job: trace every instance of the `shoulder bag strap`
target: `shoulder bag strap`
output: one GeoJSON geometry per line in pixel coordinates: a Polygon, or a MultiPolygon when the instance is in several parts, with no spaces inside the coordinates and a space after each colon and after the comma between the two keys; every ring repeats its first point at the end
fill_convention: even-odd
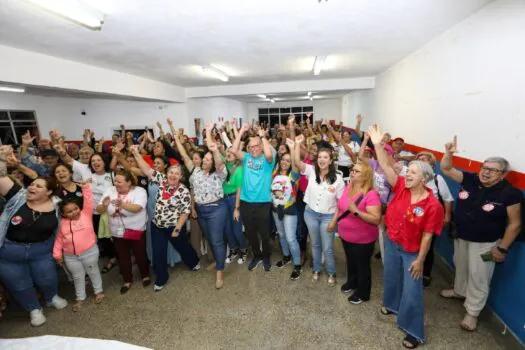
{"type": "MultiPolygon", "coordinates": [[[[337,219],[337,223],[338,222],[343,219],[350,214],[350,211],[348,209],[340,215],[337,219]]],[[[364,195],[362,193],[356,201],[355,204],[357,207],[363,199],[364,197],[364,195]]]]}

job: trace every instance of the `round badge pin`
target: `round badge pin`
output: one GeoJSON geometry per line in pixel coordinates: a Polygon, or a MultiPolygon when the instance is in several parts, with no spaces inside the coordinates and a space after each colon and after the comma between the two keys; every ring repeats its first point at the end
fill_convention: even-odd
{"type": "Polygon", "coordinates": [[[491,203],[489,203],[484,205],[483,204],[482,209],[486,212],[491,212],[496,207],[491,203]]]}
{"type": "Polygon", "coordinates": [[[417,208],[414,208],[413,213],[416,216],[421,217],[424,213],[424,212],[423,208],[419,207],[415,207],[417,208]]]}
{"type": "Polygon", "coordinates": [[[11,219],[11,223],[14,225],[19,225],[23,220],[21,216],[15,216],[11,219]]]}
{"type": "Polygon", "coordinates": [[[466,191],[460,191],[458,195],[459,198],[463,200],[468,199],[469,195],[470,194],[466,191]]]}

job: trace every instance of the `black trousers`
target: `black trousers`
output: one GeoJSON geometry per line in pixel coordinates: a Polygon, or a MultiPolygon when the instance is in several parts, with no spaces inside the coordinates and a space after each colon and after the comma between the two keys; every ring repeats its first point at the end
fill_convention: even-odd
{"type": "Polygon", "coordinates": [[[365,244],[352,243],[341,240],[345,252],[347,268],[347,283],[350,288],[354,290],[354,294],[364,301],[370,300],[371,286],[371,258],[373,254],[375,245],[375,241],[371,243],[365,244]]]}
{"type": "Polygon", "coordinates": [[[430,278],[431,276],[431,272],[433,267],[434,261],[434,252],[435,242],[438,236],[434,235],[433,235],[430,247],[425,259],[424,263],[423,272],[423,276],[426,277],[430,278]]]}
{"type": "Polygon", "coordinates": [[[246,233],[254,258],[270,258],[271,253],[270,234],[270,217],[271,203],[250,203],[241,201],[240,209],[243,223],[245,227],[246,233]],[[260,248],[262,241],[262,253],[260,248]]]}
{"type": "Polygon", "coordinates": [[[300,248],[301,252],[306,252],[307,246],[308,229],[304,219],[304,214],[306,205],[304,202],[304,194],[302,191],[298,191],[297,196],[296,202],[297,212],[298,210],[297,216],[298,220],[297,225],[296,235],[300,248]]]}

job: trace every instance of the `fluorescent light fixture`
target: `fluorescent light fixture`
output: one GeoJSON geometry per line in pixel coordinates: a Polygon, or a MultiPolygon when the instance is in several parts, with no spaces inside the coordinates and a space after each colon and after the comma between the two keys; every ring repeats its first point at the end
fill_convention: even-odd
{"type": "Polygon", "coordinates": [[[4,86],[0,86],[0,91],[7,92],[25,93],[25,89],[23,88],[19,88],[4,86]]]}
{"type": "Polygon", "coordinates": [[[307,93],[307,96],[311,96],[312,94],[311,90],[310,92],[309,90],[307,93]]]}
{"type": "Polygon", "coordinates": [[[314,75],[319,75],[322,69],[326,59],[326,56],[316,56],[313,68],[313,71],[314,75]]]}
{"type": "Polygon", "coordinates": [[[266,99],[268,97],[266,95],[262,94],[258,94],[257,96],[263,99],[266,99]]]}
{"type": "Polygon", "coordinates": [[[275,103],[275,100],[273,99],[268,100],[272,103],[275,103]]]}
{"type": "Polygon", "coordinates": [[[311,101],[313,101],[314,97],[313,99],[313,96],[310,96],[309,99],[311,101]]]}
{"type": "Polygon", "coordinates": [[[79,0],[24,0],[45,10],[60,16],[81,25],[93,30],[100,30],[104,22],[104,14],[90,6],[79,0]]]}
{"type": "Polygon", "coordinates": [[[224,82],[228,82],[230,77],[226,74],[220,70],[210,65],[208,66],[201,66],[202,70],[205,74],[209,76],[220,80],[224,82]]]}

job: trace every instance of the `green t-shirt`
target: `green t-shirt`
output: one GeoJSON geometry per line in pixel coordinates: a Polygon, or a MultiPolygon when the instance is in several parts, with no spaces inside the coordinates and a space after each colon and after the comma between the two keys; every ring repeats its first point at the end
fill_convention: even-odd
{"type": "Polygon", "coordinates": [[[236,192],[237,190],[238,189],[242,187],[243,182],[244,170],[242,166],[241,165],[237,166],[234,173],[232,175],[231,172],[232,167],[233,169],[233,164],[228,164],[227,162],[226,166],[228,170],[230,173],[230,177],[228,182],[225,181],[223,184],[224,195],[230,195],[236,192]]]}

